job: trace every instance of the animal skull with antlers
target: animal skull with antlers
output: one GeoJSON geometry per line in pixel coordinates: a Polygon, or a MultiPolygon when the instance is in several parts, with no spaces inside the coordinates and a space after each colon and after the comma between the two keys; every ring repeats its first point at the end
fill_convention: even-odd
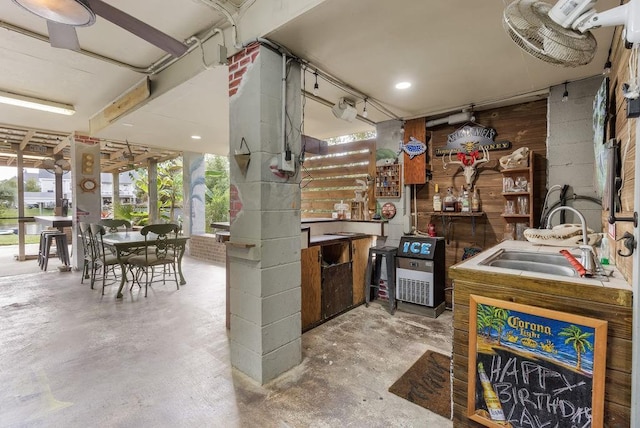
{"type": "MultiPolygon", "coordinates": [[[[449,164],[455,164],[462,167],[466,182],[468,187],[472,186],[476,173],[476,168],[478,164],[485,163],[490,160],[488,149],[484,146],[480,145],[483,155],[480,159],[478,149],[475,150],[468,155],[464,153],[460,152],[457,155],[458,161],[451,160],[451,152],[449,152],[449,164]]],[[[447,169],[447,163],[443,155],[443,168],[447,169]]]]}

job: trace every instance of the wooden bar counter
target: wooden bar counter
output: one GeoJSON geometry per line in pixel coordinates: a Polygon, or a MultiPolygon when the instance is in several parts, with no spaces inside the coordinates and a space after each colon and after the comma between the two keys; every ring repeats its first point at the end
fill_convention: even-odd
{"type": "MultiPolygon", "coordinates": [[[[449,275],[454,281],[453,389],[454,427],[479,427],[484,426],[468,418],[468,408],[470,295],[478,296],[607,321],[606,362],[604,397],[593,397],[593,402],[604,400],[604,420],[601,425],[594,420],[593,427],[630,427],[632,330],[632,288],[615,268],[609,282],[604,282],[596,279],[576,278],[493,267],[481,264],[501,250],[527,251],[557,253],[562,248],[537,246],[521,241],[506,241],[450,268],[449,275]]],[[[520,426],[534,426],[524,423],[520,426]]]]}

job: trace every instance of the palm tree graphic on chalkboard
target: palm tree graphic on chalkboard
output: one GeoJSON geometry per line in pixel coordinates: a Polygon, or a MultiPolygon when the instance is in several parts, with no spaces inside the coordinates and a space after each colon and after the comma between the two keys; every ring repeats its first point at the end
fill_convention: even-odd
{"type": "Polygon", "coordinates": [[[501,342],[501,337],[510,311],[505,309],[487,305],[479,305],[479,309],[477,318],[478,326],[478,330],[482,331],[483,330],[487,332],[486,335],[489,339],[491,336],[491,331],[494,330],[497,332],[497,340],[499,345],[501,342]]]}
{"type": "Polygon", "coordinates": [[[588,338],[594,335],[591,333],[583,332],[577,325],[572,325],[563,328],[559,335],[560,336],[566,337],[565,344],[571,344],[576,352],[577,359],[576,364],[576,369],[581,371],[582,354],[588,350],[592,350],[593,346],[588,338]]]}

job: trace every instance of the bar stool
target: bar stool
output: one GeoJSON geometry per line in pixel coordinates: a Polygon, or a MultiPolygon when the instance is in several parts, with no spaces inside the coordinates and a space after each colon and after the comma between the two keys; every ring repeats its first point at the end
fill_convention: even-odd
{"type": "Polygon", "coordinates": [[[42,269],[44,265],[47,242],[47,238],[46,240],[47,235],[61,233],[57,230],[43,230],[40,234],[39,248],[38,255],[38,263],[41,269],[42,269]]]}
{"type": "Polygon", "coordinates": [[[46,271],[48,266],[48,260],[50,256],[51,243],[55,240],[56,246],[56,252],[58,257],[65,266],[69,266],[70,263],[68,249],[67,237],[64,232],[56,231],[44,231],[48,233],[41,233],[41,247],[43,247],[42,256],[41,269],[46,271]]]}
{"type": "Polygon", "coordinates": [[[395,259],[397,252],[397,247],[384,246],[386,247],[370,247],[369,252],[366,274],[366,281],[365,304],[368,308],[372,289],[379,291],[380,287],[380,282],[382,262],[382,258],[386,260],[387,280],[387,285],[389,300],[389,311],[393,316],[396,308],[395,291],[395,259]]]}

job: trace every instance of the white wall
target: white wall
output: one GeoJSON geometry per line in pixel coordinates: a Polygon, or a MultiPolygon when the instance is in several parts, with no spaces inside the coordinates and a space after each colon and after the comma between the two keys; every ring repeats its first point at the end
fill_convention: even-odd
{"type": "MultiPolygon", "coordinates": [[[[404,202],[405,201],[406,187],[402,185],[402,193],[400,199],[392,199],[378,198],[377,202],[381,206],[388,202],[393,203],[396,207],[396,213],[395,217],[389,220],[388,225],[386,241],[382,242],[379,237],[378,245],[393,246],[397,247],[403,234],[404,202]]],[[[377,134],[376,145],[376,149],[386,148],[394,151],[398,151],[400,142],[404,138],[400,132],[402,122],[397,120],[392,120],[378,123],[376,128],[377,134]]],[[[400,156],[398,161],[402,163],[404,157],[400,156]]]]}
{"type": "MultiPolygon", "coordinates": [[[[563,185],[567,184],[571,186],[569,194],[574,194],[596,197],[594,189],[594,177],[595,173],[594,160],[593,103],[595,95],[603,80],[604,76],[597,76],[590,79],[574,82],[570,82],[567,86],[569,96],[567,101],[563,103],[564,84],[551,88],[550,95],[548,99],[548,128],[547,147],[548,172],[547,190],[556,185],[563,185]]],[[[592,202],[578,200],[566,204],[579,210],[586,218],[588,227],[598,232],[602,230],[601,223],[602,207],[592,202]]],[[[556,190],[549,194],[549,205],[559,200],[560,192],[556,190]]],[[[566,223],[580,223],[571,213],[566,211],[566,223]]],[[[553,225],[559,224],[559,212],[553,218],[553,225]]]]}

